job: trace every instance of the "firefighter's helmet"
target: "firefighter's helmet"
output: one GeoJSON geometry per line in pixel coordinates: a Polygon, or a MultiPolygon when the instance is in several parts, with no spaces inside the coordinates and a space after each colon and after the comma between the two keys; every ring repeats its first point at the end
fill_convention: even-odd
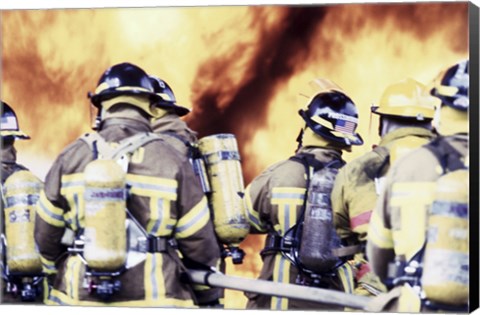
{"type": "Polygon", "coordinates": [[[440,73],[435,79],[431,90],[431,94],[440,100],[442,105],[438,107],[434,121],[435,130],[442,135],[450,135],[469,132],[468,114],[469,104],[469,60],[464,60],[448,68],[440,73]]]}
{"type": "Polygon", "coordinates": [[[163,80],[156,76],[150,75],[150,79],[155,93],[161,98],[154,104],[160,108],[173,110],[178,116],[183,116],[189,113],[190,109],[187,108],[176,103],[176,98],[173,91],[169,85],[163,80]]]}
{"type": "Polygon", "coordinates": [[[396,83],[395,83],[387,87],[382,95],[378,106],[372,106],[371,109],[372,113],[383,116],[387,116],[411,119],[421,121],[433,119],[435,112],[435,99],[429,95],[426,90],[426,86],[415,80],[410,78],[396,83]]]}
{"type": "Polygon", "coordinates": [[[469,106],[469,98],[468,94],[469,90],[469,60],[464,60],[450,67],[446,70],[440,73],[435,81],[433,89],[432,89],[430,94],[440,99],[443,105],[449,106],[457,110],[463,111],[467,111],[469,106]]]}
{"type": "Polygon", "coordinates": [[[155,115],[154,104],[159,100],[159,96],[155,92],[149,77],[143,69],[131,63],[121,63],[111,67],[105,71],[99,80],[94,94],[88,93],[92,104],[98,108],[106,108],[105,104],[111,107],[114,103],[108,101],[118,98],[120,102],[125,102],[140,108],[151,116],[155,115]],[[122,97],[125,101],[122,101],[122,97]]]}
{"type": "Polygon", "coordinates": [[[353,101],[333,82],[325,79],[317,79],[310,82],[310,87],[313,88],[314,94],[310,99],[305,108],[300,110],[299,113],[306,123],[307,127],[311,129],[316,134],[328,140],[344,145],[360,145],[364,142],[359,134],[355,133],[358,123],[358,114],[357,109],[353,101]]]}
{"type": "Polygon", "coordinates": [[[1,128],[1,135],[2,139],[8,138],[21,139],[30,139],[30,136],[21,131],[19,127],[18,119],[14,111],[6,102],[2,101],[2,105],[1,128]]]}

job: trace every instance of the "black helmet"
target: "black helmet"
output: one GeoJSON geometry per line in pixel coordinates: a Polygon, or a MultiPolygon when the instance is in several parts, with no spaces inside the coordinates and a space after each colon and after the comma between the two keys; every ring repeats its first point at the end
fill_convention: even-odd
{"type": "Polygon", "coordinates": [[[94,94],[89,93],[89,96],[93,105],[99,108],[101,107],[101,102],[123,95],[128,96],[145,96],[152,102],[156,102],[158,98],[154,91],[153,87],[149,78],[145,71],[139,67],[130,63],[122,63],[113,66],[105,71],[99,80],[94,94]]]}
{"type": "Polygon", "coordinates": [[[447,105],[457,110],[467,111],[469,106],[469,98],[468,94],[469,88],[469,60],[464,60],[450,67],[446,70],[440,73],[435,81],[435,85],[431,91],[431,95],[432,95],[440,99],[443,105],[447,105]]]}
{"type": "Polygon", "coordinates": [[[16,115],[12,108],[6,103],[2,101],[1,131],[1,135],[2,139],[6,138],[25,139],[30,139],[30,137],[26,134],[20,130],[18,120],[16,115]]]}
{"type": "Polygon", "coordinates": [[[155,106],[166,109],[173,109],[178,116],[183,116],[189,113],[191,111],[187,108],[176,104],[176,99],[172,89],[170,87],[165,81],[155,76],[149,75],[155,93],[160,97],[160,100],[155,103],[155,106]]]}
{"type": "Polygon", "coordinates": [[[329,140],[345,145],[362,145],[363,141],[360,135],[355,132],[358,122],[358,113],[355,105],[351,99],[343,93],[332,89],[331,91],[320,93],[313,97],[305,110],[300,110],[299,113],[306,123],[307,126],[317,134],[329,140]]]}

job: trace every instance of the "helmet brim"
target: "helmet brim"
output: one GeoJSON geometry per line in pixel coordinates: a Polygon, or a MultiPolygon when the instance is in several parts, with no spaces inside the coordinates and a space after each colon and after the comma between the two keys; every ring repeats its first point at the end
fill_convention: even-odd
{"type": "Polygon", "coordinates": [[[353,145],[363,145],[364,142],[362,138],[359,133],[349,134],[343,133],[338,131],[334,131],[329,128],[316,123],[312,120],[304,110],[300,110],[299,113],[306,123],[309,128],[315,133],[320,136],[332,141],[348,146],[353,145]],[[341,137],[334,135],[336,134],[341,134],[341,137]]]}
{"type": "Polygon", "coordinates": [[[172,110],[179,116],[184,116],[190,113],[191,111],[190,109],[185,107],[171,102],[161,100],[157,102],[154,105],[160,108],[168,110],[172,110]]]}
{"type": "Polygon", "coordinates": [[[98,94],[89,95],[90,100],[93,105],[98,108],[101,108],[101,103],[119,96],[143,96],[149,99],[150,101],[155,102],[159,101],[160,97],[154,93],[147,92],[139,90],[131,90],[121,91],[111,89],[113,90],[105,90],[98,94]]]}
{"type": "Polygon", "coordinates": [[[31,139],[31,137],[21,131],[11,130],[2,130],[1,133],[1,137],[4,138],[10,137],[21,140],[26,140],[31,139]]]}
{"type": "Polygon", "coordinates": [[[371,112],[380,116],[385,116],[403,118],[410,118],[418,120],[432,120],[436,111],[433,108],[431,109],[418,106],[416,107],[411,106],[409,107],[404,107],[386,106],[382,107],[376,106],[371,106],[371,112]]]}

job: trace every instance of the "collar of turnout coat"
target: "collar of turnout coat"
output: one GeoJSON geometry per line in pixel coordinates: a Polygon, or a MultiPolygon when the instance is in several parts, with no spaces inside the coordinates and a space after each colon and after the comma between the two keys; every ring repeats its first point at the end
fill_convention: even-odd
{"type": "Polygon", "coordinates": [[[168,114],[153,122],[152,123],[152,128],[155,133],[173,133],[178,135],[184,139],[190,142],[197,142],[197,133],[190,129],[187,125],[178,115],[172,114],[168,114]]]}

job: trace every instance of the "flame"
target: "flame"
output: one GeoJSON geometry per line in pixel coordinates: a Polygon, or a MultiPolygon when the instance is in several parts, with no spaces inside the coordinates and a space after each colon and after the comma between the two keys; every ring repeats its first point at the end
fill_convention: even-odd
{"type": "MultiPolygon", "coordinates": [[[[347,161],[369,150],[378,140],[373,123],[370,131],[370,105],[376,102],[387,85],[408,77],[414,78],[426,84],[442,69],[468,56],[468,3],[412,3],[408,4],[352,4],[313,6],[262,6],[101,9],[37,10],[1,11],[2,71],[1,97],[15,109],[22,128],[33,140],[18,142],[19,160],[43,178],[56,157],[65,146],[90,129],[89,103],[85,93],[94,90],[98,79],[106,68],[116,63],[129,61],[166,80],[174,90],[179,104],[192,108],[193,112],[186,118],[191,127],[203,135],[225,132],[234,133],[239,141],[246,184],[268,166],[293,154],[296,147],[295,139],[303,123],[297,113],[296,95],[305,83],[316,77],[327,77],[339,84],[358,105],[360,117],[358,131],[367,143],[344,156],[347,161]]],[[[261,261],[258,253],[263,245],[263,236],[250,235],[241,246],[248,254],[243,264],[236,267],[227,261],[227,274],[256,277],[260,271],[261,261]]],[[[241,293],[227,290],[226,308],[243,308],[246,300],[241,293]]]]}

